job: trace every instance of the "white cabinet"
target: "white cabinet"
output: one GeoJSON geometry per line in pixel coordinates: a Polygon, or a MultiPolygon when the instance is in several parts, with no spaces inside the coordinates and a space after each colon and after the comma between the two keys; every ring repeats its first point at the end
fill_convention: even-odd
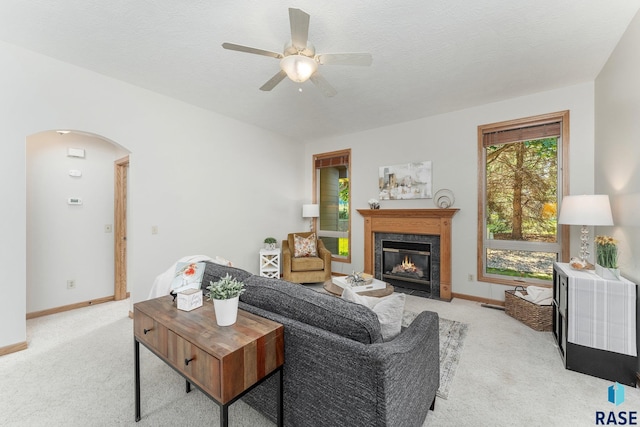
{"type": "Polygon", "coordinates": [[[636,378],[635,373],[638,368],[637,339],[637,285],[623,278],[619,280],[610,280],[599,277],[592,271],[578,271],[571,268],[569,264],[555,262],[554,267],[553,333],[565,366],[568,369],[628,385],[635,386],[636,378]]]}
{"type": "Polygon", "coordinates": [[[265,249],[260,249],[260,276],[264,277],[273,278],[280,278],[280,262],[281,256],[280,249],[275,249],[271,250],[265,249]]]}

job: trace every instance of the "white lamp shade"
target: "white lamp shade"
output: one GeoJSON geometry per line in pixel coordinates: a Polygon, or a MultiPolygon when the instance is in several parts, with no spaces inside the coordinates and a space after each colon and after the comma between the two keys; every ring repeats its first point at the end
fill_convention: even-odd
{"type": "Polygon", "coordinates": [[[313,73],[317,70],[318,64],[314,59],[303,55],[289,55],[280,60],[280,65],[282,70],[286,72],[287,76],[292,80],[296,82],[304,82],[310,78],[313,73]]]}
{"type": "Polygon", "coordinates": [[[559,224],[576,225],[601,226],[608,226],[613,225],[611,209],[608,195],[576,195],[574,196],[566,196],[563,198],[558,222],[559,224]]]}
{"type": "Polygon", "coordinates": [[[319,205],[317,204],[305,204],[303,205],[302,216],[304,218],[314,218],[319,217],[319,205]]]}

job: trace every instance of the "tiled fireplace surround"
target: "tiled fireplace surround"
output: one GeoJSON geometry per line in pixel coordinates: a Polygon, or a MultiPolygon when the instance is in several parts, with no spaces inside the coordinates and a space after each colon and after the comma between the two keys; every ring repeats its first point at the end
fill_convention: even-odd
{"type": "MultiPolygon", "coordinates": [[[[359,209],[358,211],[364,218],[364,271],[379,278],[375,267],[376,243],[381,240],[376,235],[414,235],[409,240],[421,240],[420,236],[438,236],[440,244],[439,266],[432,266],[432,272],[436,271],[439,275],[439,292],[432,292],[432,297],[448,301],[452,299],[451,290],[451,228],[452,218],[459,209],[359,209]]],[[[432,257],[432,262],[436,263],[436,257],[432,257]]]]}

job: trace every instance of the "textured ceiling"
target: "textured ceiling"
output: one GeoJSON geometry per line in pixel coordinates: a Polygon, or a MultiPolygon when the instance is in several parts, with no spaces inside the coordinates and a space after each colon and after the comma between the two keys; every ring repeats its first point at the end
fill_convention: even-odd
{"type": "Polygon", "coordinates": [[[639,8],[638,0],[455,0],[341,1],[189,0],[1,0],[0,5],[0,39],[294,138],[305,139],[359,131],[583,82],[593,81],[639,8]],[[287,8],[300,8],[311,15],[309,37],[318,53],[369,52],[374,56],[372,67],[320,66],[321,73],[339,92],[333,98],[325,98],[310,81],[299,85],[286,79],[269,93],[257,89],[279,70],[278,59],[226,50],[220,44],[230,42],[280,52],[290,37],[287,8]]]}

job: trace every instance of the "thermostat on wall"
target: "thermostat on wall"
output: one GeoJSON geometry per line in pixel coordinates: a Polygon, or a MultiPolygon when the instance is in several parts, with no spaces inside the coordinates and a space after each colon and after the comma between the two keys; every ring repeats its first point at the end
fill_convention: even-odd
{"type": "Polygon", "coordinates": [[[68,204],[71,205],[82,205],[82,199],[80,198],[76,198],[70,197],[72,198],[68,198],[68,204]]]}
{"type": "Polygon", "coordinates": [[[69,170],[69,175],[73,177],[80,177],[82,174],[83,173],[79,170],[69,170]]]}
{"type": "Polygon", "coordinates": [[[72,148],[68,148],[68,157],[73,157],[84,158],[85,156],[85,151],[84,149],[72,148]]]}

